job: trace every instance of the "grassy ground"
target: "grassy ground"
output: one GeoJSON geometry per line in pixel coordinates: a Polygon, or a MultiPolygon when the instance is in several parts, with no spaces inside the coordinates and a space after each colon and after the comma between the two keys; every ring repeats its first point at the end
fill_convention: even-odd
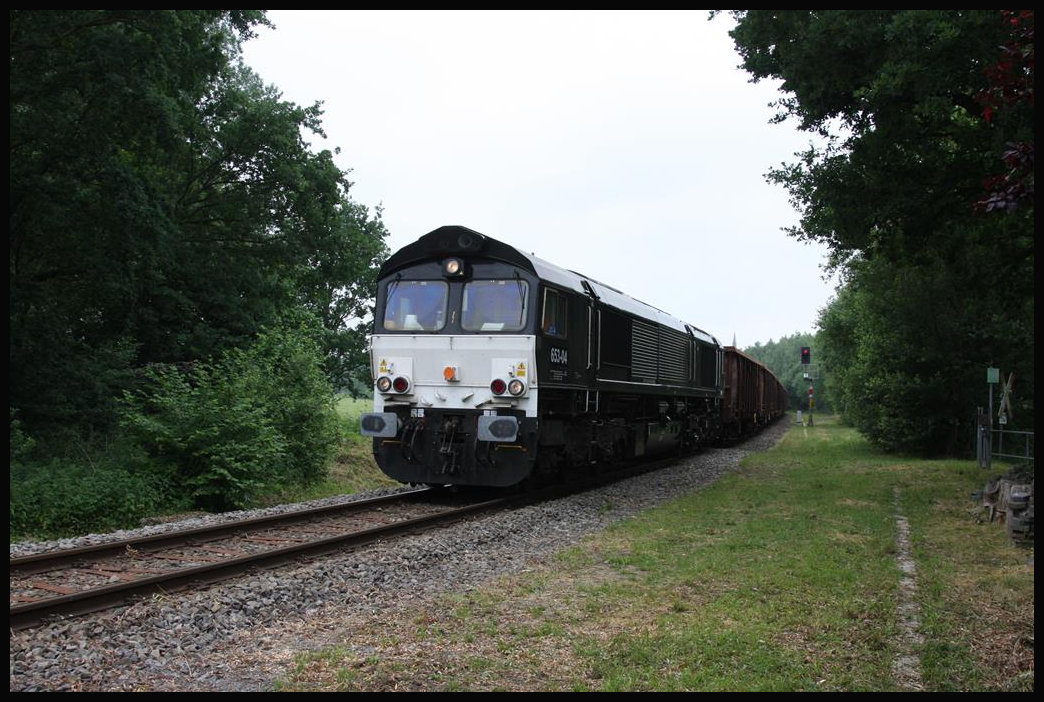
{"type": "Polygon", "coordinates": [[[989,521],[976,495],[991,476],[971,462],[906,460],[875,453],[857,434],[822,415],[814,428],[794,426],[776,449],[749,457],[740,470],[708,488],[629,520],[527,572],[472,593],[446,595],[443,604],[409,618],[350,633],[354,646],[300,654],[296,673],[280,683],[281,690],[582,691],[1033,691],[1034,600],[1033,547],[1013,545],[1002,524],[989,521]],[[908,544],[898,538],[908,528],[908,544]]]}

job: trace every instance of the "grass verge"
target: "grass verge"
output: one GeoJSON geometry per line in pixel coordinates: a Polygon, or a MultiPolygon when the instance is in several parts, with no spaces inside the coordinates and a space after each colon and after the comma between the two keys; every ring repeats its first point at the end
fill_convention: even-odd
{"type": "Polygon", "coordinates": [[[380,621],[345,633],[352,644],[300,655],[292,672],[278,684],[281,690],[374,691],[895,691],[908,689],[895,673],[896,661],[907,655],[915,660],[918,688],[930,691],[1032,691],[1034,629],[1033,547],[1013,545],[1001,524],[989,522],[974,496],[990,476],[970,462],[902,460],[873,451],[856,433],[823,416],[814,427],[794,426],[774,449],[747,457],[740,469],[709,487],[624,522],[524,574],[501,580],[477,592],[446,594],[441,603],[399,621],[380,621]],[[900,517],[908,522],[916,588],[911,596],[902,594],[897,525],[900,517]],[[900,611],[905,596],[917,604],[916,640],[912,645],[900,611]]]}

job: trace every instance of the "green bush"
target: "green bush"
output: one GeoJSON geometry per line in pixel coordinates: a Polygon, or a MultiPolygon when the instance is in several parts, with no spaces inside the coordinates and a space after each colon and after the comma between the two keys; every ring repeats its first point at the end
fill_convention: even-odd
{"type": "Polygon", "coordinates": [[[10,526],[12,538],[48,538],[139,526],[142,518],[196,508],[214,511],[254,507],[267,497],[325,480],[341,432],[331,384],[324,375],[315,326],[303,323],[263,332],[249,348],[232,350],[216,363],[151,365],[140,377],[137,391],[124,395],[118,431],[107,437],[85,438],[74,432],[41,440],[27,434],[13,409],[10,418],[10,526]]]}
{"type": "Polygon", "coordinates": [[[230,377],[224,368],[199,365],[186,372],[172,366],[154,367],[147,372],[150,388],[128,397],[123,419],[125,428],[143,448],[155,464],[178,475],[180,488],[196,507],[212,510],[232,509],[247,504],[261,487],[271,480],[277,466],[284,458],[285,448],[259,402],[247,393],[243,378],[230,377]]]}
{"type": "Polygon", "coordinates": [[[324,478],[341,432],[333,388],[323,369],[323,360],[316,332],[305,325],[296,328],[263,333],[250,349],[233,357],[238,372],[249,377],[253,385],[253,393],[261,402],[267,417],[284,442],[285,461],[281,471],[276,477],[276,482],[283,485],[312,484],[324,478]]]}
{"type": "Polygon", "coordinates": [[[17,462],[31,454],[36,445],[35,440],[24,432],[22,427],[22,423],[17,417],[17,411],[13,408],[9,408],[9,460],[12,467],[17,462]]]}
{"type": "Polygon", "coordinates": [[[47,453],[42,450],[43,443],[28,435],[12,409],[9,428],[10,466],[9,476],[10,510],[9,528],[12,541],[30,538],[53,538],[139,526],[143,517],[179,508],[171,474],[158,470],[147,462],[143,453],[133,445],[106,445],[92,449],[83,441],[72,434],[49,436],[46,443],[47,453]]]}
{"type": "Polygon", "coordinates": [[[157,464],[178,474],[179,485],[194,506],[212,511],[252,507],[260,495],[294,483],[311,483],[323,478],[338,435],[332,389],[322,372],[320,351],[306,326],[266,331],[247,349],[233,349],[220,363],[198,363],[190,367],[156,366],[147,370],[148,386],[139,392],[127,395],[122,424],[157,464]]]}
{"type": "Polygon", "coordinates": [[[127,467],[125,458],[113,456],[109,459],[94,464],[77,462],[66,459],[53,459],[46,463],[16,462],[11,464],[10,481],[10,530],[12,538],[54,538],[140,526],[142,518],[162,512],[174,505],[170,476],[154,470],[142,471],[133,466],[127,467]]]}

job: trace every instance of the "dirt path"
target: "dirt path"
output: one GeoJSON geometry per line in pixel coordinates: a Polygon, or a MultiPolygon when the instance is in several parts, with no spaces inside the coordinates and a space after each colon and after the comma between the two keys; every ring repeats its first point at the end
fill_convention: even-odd
{"type": "Polygon", "coordinates": [[[924,640],[920,631],[921,609],[916,599],[917,588],[915,563],[910,553],[909,526],[907,519],[903,514],[899,492],[895,491],[897,533],[897,548],[896,559],[902,575],[900,583],[897,616],[902,639],[898,656],[891,667],[898,687],[905,691],[923,691],[921,668],[920,650],[924,640]]]}

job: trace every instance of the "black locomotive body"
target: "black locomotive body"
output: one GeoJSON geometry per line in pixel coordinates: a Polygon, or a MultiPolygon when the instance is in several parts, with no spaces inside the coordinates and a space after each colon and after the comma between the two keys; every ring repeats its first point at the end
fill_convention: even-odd
{"type": "Polygon", "coordinates": [[[375,459],[384,473],[404,483],[510,487],[533,477],[556,476],[637,457],[691,450],[720,438],[724,387],[724,349],[713,336],[596,280],[549,263],[492,238],[461,226],[444,226],[393,254],[380,270],[370,351],[375,381],[374,411],[362,416],[362,433],[372,437],[375,459]]]}

